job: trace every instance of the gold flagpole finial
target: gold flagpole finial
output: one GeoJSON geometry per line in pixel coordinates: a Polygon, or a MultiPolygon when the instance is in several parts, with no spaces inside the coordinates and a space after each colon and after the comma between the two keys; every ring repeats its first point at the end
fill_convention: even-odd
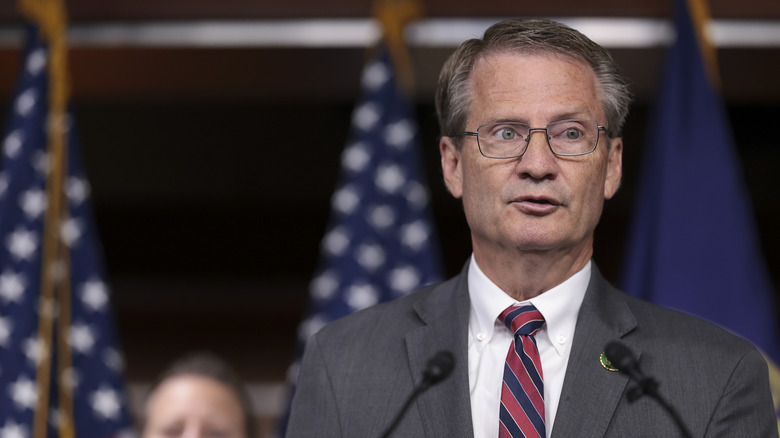
{"type": "Polygon", "coordinates": [[[414,76],[410,54],[404,36],[404,31],[408,23],[423,17],[423,8],[420,2],[416,0],[376,0],[374,4],[373,15],[381,27],[383,36],[391,56],[400,87],[408,95],[412,94],[414,87],[414,76]]]}

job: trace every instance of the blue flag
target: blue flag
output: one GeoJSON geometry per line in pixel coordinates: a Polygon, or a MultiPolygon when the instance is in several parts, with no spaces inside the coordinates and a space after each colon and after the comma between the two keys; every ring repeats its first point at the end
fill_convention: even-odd
{"type": "MultiPolygon", "coordinates": [[[[379,57],[365,66],[362,77],[362,97],[353,112],[350,138],[342,154],[340,180],[333,196],[330,223],[321,244],[319,267],[310,285],[310,303],[307,315],[300,326],[296,362],[291,368],[289,379],[293,389],[297,378],[297,368],[306,340],[327,323],[380,302],[389,301],[427,285],[441,280],[441,260],[429,209],[429,193],[423,178],[417,129],[412,106],[398,88],[389,55],[384,50],[379,57]]],[[[287,423],[283,418],[281,425],[283,431],[287,423]]]]}
{"type": "Polygon", "coordinates": [[[702,48],[704,43],[698,40],[694,20],[684,0],[675,0],[677,40],[669,51],[667,65],[657,106],[648,126],[649,138],[644,150],[640,187],[624,278],[626,291],[649,301],[696,315],[719,325],[753,342],[768,356],[770,367],[780,359],[775,298],[767,268],[763,259],[747,190],[744,184],[724,104],[708,73],[702,48]]]}
{"type": "Polygon", "coordinates": [[[50,268],[52,277],[68,279],[69,300],[61,289],[50,303],[41,296],[44,237],[44,218],[51,202],[47,195],[47,176],[53,168],[52,158],[47,152],[49,115],[49,50],[37,27],[30,24],[22,65],[21,77],[10,108],[10,114],[3,143],[0,177],[0,436],[27,438],[33,436],[36,421],[44,426],[38,429],[50,437],[103,438],[129,432],[131,424],[122,376],[122,360],[114,330],[108,291],[102,271],[98,240],[92,223],[89,202],[89,187],[81,167],[76,136],[72,129],[67,129],[67,166],[62,179],[64,214],[56,228],[70,260],[54,262],[50,268]],[[42,312],[52,321],[50,330],[41,328],[42,312]]]}

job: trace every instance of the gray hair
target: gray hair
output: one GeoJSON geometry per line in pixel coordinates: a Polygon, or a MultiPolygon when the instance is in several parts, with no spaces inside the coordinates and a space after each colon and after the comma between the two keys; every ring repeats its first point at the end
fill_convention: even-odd
{"type": "Polygon", "coordinates": [[[448,136],[466,130],[466,124],[472,105],[472,95],[470,87],[470,76],[476,61],[492,53],[517,53],[524,54],[545,52],[570,56],[590,66],[595,73],[600,102],[605,113],[607,133],[610,138],[620,137],[632,96],[627,81],[621,74],[617,65],[608,51],[579,32],[561,23],[542,19],[514,19],[500,22],[487,29],[482,39],[470,39],[461,44],[445,63],[440,74],[436,94],[436,108],[442,136],[448,136]]]}

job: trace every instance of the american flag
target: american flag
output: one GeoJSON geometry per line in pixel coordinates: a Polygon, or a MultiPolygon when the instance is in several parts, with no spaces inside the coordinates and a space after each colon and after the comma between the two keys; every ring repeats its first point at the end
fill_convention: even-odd
{"type": "Polygon", "coordinates": [[[21,78],[11,104],[3,144],[0,178],[0,438],[25,438],[33,436],[94,438],[120,435],[129,430],[131,422],[122,376],[123,365],[113,326],[108,289],[101,271],[99,245],[92,222],[88,199],[90,190],[80,165],[75,132],[67,126],[67,170],[62,174],[63,203],[68,203],[58,229],[70,260],[52,265],[53,277],[69,279],[69,298],[60,290],[52,301],[41,295],[44,237],[44,217],[51,202],[47,195],[47,176],[53,169],[52,157],[47,152],[49,113],[49,50],[37,26],[30,25],[22,65],[21,78]],[[48,334],[41,324],[47,314],[52,322],[48,334]]]}
{"type": "MultiPolygon", "coordinates": [[[[310,302],[308,313],[300,326],[296,361],[290,369],[289,382],[293,389],[297,378],[298,365],[306,340],[326,324],[343,316],[381,302],[392,300],[424,286],[441,280],[441,265],[439,251],[429,209],[429,194],[423,178],[417,128],[412,107],[398,88],[388,52],[381,52],[377,58],[365,66],[362,77],[362,97],[353,111],[350,138],[341,156],[341,171],[340,180],[333,195],[330,222],[321,244],[319,266],[309,288],[310,302]]],[[[283,418],[280,429],[287,427],[283,418]]]]}

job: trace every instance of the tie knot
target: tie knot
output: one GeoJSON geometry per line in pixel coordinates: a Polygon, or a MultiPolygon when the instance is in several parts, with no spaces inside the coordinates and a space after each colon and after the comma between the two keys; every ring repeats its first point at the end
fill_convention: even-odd
{"type": "Polygon", "coordinates": [[[532,336],[544,325],[544,318],[540,312],[532,305],[528,304],[523,306],[510,306],[500,314],[499,319],[515,336],[519,335],[532,336]]]}

